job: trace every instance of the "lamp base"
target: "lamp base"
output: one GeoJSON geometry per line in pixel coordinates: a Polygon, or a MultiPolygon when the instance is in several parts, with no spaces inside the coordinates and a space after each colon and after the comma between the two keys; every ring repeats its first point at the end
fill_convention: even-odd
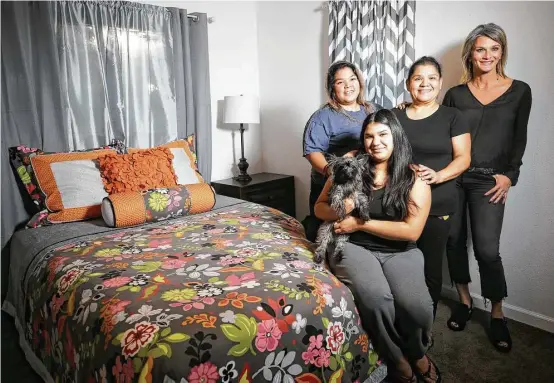
{"type": "Polygon", "coordinates": [[[237,176],[232,178],[235,180],[242,183],[247,183],[251,181],[252,177],[251,176],[247,174],[247,170],[249,166],[249,165],[244,157],[239,160],[239,164],[237,165],[241,173],[237,176]]]}
{"type": "Polygon", "coordinates": [[[243,184],[249,183],[252,179],[253,178],[249,175],[247,174],[243,175],[241,174],[239,175],[233,178],[233,179],[241,183],[245,183],[243,184]]]}

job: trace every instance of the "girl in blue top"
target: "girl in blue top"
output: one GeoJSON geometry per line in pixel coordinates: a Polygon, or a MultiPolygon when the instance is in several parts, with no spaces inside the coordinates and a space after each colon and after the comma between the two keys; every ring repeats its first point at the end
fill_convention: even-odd
{"type": "Polygon", "coordinates": [[[327,73],[326,86],[328,102],[311,116],[305,127],[303,142],[303,155],[312,165],[310,195],[309,199],[310,215],[305,223],[307,239],[314,241],[321,221],[316,218],[314,212],[314,205],[324,186],[328,170],[327,163],[330,155],[341,156],[353,150],[358,148],[362,124],[367,115],[382,108],[378,105],[364,101],[364,81],[360,72],[352,63],[345,61],[338,61],[331,65],[327,73]]]}

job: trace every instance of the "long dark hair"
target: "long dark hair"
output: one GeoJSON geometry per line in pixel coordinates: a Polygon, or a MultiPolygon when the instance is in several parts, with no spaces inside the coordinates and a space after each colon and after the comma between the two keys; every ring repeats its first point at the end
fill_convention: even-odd
{"type": "MultiPolygon", "coordinates": [[[[388,126],[391,130],[393,142],[393,150],[387,166],[388,179],[385,186],[385,193],[383,199],[383,207],[385,212],[397,219],[404,219],[408,214],[409,205],[413,203],[410,197],[410,193],[415,181],[415,175],[410,166],[412,162],[412,149],[408,139],[399,121],[394,113],[386,109],[382,109],[367,116],[363,123],[363,127],[360,136],[361,150],[358,151],[359,155],[365,155],[364,135],[368,125],[372,123],[379,123],[388,126]]],[[[375,163],[369,156],[367,169],[367,173],[363,178],[363,188],[365,193],[371,196],[373,192],[375,163]]]]}

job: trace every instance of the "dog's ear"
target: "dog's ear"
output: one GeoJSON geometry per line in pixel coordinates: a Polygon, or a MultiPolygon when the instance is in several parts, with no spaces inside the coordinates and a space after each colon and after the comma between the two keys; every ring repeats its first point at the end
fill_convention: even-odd
{"type": "Polygon", "coordinates": [[[356,159],[359,165],[364,168],[369,165],[369,155],[366,153],[365,153],[357,156],[356,159]]]}

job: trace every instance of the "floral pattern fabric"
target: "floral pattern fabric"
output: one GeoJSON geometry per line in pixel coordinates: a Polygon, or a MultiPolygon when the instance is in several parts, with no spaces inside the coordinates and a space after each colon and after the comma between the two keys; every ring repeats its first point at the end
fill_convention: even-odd
{"type": "Polygon", "coordinates": [[[216,198],[213,188],[207,183],[182,185],[171,188],[162,188],[146,191],[141,193],[143,197],[146,210],[146,217],[147,222],[152,222],[164,220],[185,215],[201,213],[211,210],[215,204],[216,198]]]}
{"type": "Polygon", "coordinates": [[[205,183],[181,185],[169,188],[160,188],[143,191],[119,193],[113,194],[105,198],[103,202],[103,217],[106,224],[111,227],[124,227],[165,220],[182,216],[206,212],[211,210],[214,206],[216,201],[215,192],[209,184],[205,183]]]}
{"type": "Polygon", "coordinates": [[[380,381],[386,371],[363,328],[350,291],[326,269],[312,261],[313,251],[298,221],[276,210],[255,204],[247,203],[225,209],[87,237],[48,251],[35,259],[28,269],[26,288],[26,340],[56,382],[162,382],[166,383],[265,382],[347,382],[380,381]]]}

